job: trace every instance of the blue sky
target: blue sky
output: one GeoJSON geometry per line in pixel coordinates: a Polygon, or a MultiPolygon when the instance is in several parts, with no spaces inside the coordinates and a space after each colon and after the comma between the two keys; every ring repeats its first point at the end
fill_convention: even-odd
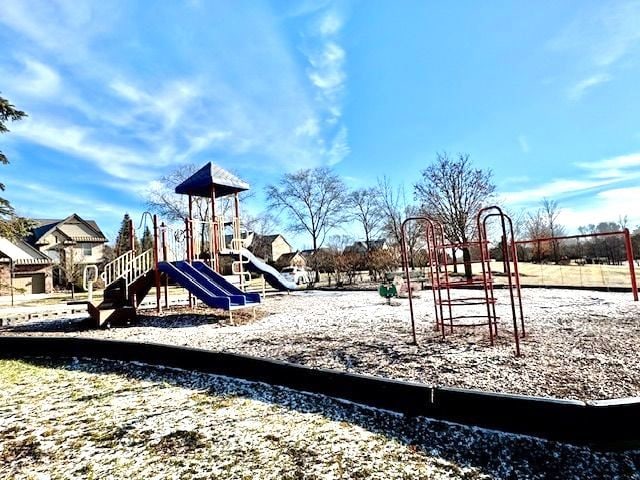
{"type": "Polygon", "coordinates": [[[138,219],[144,209],[145,193],[157,178],[188,162],[199,165],[212,161],[241,175],[257,193],[245,207],[256,213],[263,208],[263,188],[287,171],[331,164],[352,188],[372,185],[384,174],[409,190],[438,151],[470,153],[476,167],[492,169],[501,199],[514,211],[537,208],[543,196],[558,201],[562,209],[561,221],[570,229],[628,215],[632,227],[640,223],[640,87],[640,1],[491,2],[362,1],[159,1],[7,0],[0,11],[0,93],[29,114],[29,119],[10,125],[12,132],[0,138],[2,148],[12,162],[0,170],[6,193],[21,215],[62,218],[73,212],[98,221],[108,236],[113,236],[125,211],[138,219]]]}

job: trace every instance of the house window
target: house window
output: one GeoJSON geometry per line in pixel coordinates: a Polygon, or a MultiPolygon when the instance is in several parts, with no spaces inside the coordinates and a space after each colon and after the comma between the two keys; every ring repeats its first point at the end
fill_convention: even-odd
{"type": "Polygon", "coordinates": [[[92,254],[92,245],[90,244],[83,244],[82,247],[82,254],[85,256],[91,256],[92,254]]]}

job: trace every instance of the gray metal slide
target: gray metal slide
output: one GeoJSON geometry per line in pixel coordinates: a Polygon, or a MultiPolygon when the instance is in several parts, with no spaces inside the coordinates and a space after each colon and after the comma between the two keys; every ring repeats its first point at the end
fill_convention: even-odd
{"type": "Polygon", "coordinates": [[[248,270],[258,273],[263,274],[267,282],[274,288],[281,291],[288,290],[295,290],[297,287],[295,283],[287,280],[274,268],[255,256],[248,250],[244,248],[240,250],[240,255],[248,261],[248,270]]]}

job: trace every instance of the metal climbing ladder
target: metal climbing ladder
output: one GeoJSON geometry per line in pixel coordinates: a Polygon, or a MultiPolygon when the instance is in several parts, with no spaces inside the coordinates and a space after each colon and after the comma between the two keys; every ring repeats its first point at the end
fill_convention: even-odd
{"type": "MultiPolygon", "coordinates": [[[[498,318],[495,307],[496,302],[487,231],[488,220],[496,217],[500,219],[502,249],[512,312],[516,355],[520,355],[519,337],[525,333],[517,265],[517,258],[511,220],[498,206],[481,209],[476,218],[477,240],[465,243],[455,243],[447,241],[442,224],[423,216],[407,218],[402,225],[402,240],[401,245],[405,277],[409,283],[409,257],[405,241],[407,223],[417,221],[422,223],[428,256],[428,266],[435,312],[435,327],[445,339],[446,333],[453,333],[455,328],[484,326],[488,328],[490,343],[494,345],[494,339],[498,333],[498,318]],[[449,273],[449,251],[467,249],[474,252],[478,258],[474,263],[481,263],[481,273],[470,276],[455,276],[449,273]],[[484,307],[480,311],[468,308],[473,306],[484,307]],[[519,310],[520,320],[518,325],[516,310],[519,310]]],[[[413,342],[417,344],[412,289],[408,286],[413,342]]],[[[471,264],[470,255],[463,263],[471,264]]]]}

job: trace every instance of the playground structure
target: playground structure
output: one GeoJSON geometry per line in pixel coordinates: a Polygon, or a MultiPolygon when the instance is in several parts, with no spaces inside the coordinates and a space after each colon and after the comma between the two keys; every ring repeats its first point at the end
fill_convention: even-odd
{"type": "Polygon", "coordinates": [[[155,286],[157,312],[161,311],[161,291],[164,284],[164,306],[168,306],[168,283],[171,279],[189,292],[189,306],[193,307],[195,297],[208,306],[229,311],[230,317],[234,310],[256,307],[261,301],[261,294],[244,292],[252,271],[258,273],[273,287],[279,290],[294,290],[296,285],[286,280],[273,268],[244,248],[241,233],[239,192],[249,190],[249,185],[230,173],[215,165],[208,163],[176,187],[175,193],[188,195],[188,216],[185,220],[184,228],[158,223],[157,216],[153,216],[154,247],[142,252],[135,252],[133,226],[131,222],[131,244],[129,250],[105,266],[101,277],[105,284],[104,301],[96,306],[89,302],[88,309],[98,328],[111,326],[114,322],[127,322],[136,318],[136,309],[150,290],[155,286]],[[211,219],[199,220],[193,218],[193,196],[206,198],[210,203],[211,219]],[[232,257],[232,274],[239,276],[239,284],[235,285],[222,275],[222,256],[232,257]],[[233,206],[231,217],[228,221],[224,210],[220,205],[220,201],[230,199],[233,206]],[[232,232],[226,236],[227,228],[232,232]]]}
{"type": "MultiPolygon", "coordinates": [[[[476,217],[477,240],[465,243],[451,243],[446,239],[443,225],[425,216],[409,217],[403,222],[401,249],[409,302],[413,343],[417,344],[412,290],[410,286],[409,258],[406,243],[406,225],[410,222],[422,222],[428,260],[428,275],[430,280],[435,312],[435,329],[439,330],[444,340],[447,332],[452,333],[456,327],[466,327],[487,326],[491,345],[498,334],[498,318],[495,307],[496,302],[487,228],[489,219],[499,219],[499,228],[510,301],[516,355],[520,356],[520,338],[525,336],[525,327],[520,288],[517,255],[511,220],[497,205],[481,209],[476,217]],[[453,249],[479,252],[479,258],[475,263],[481,264],[481,273],[468,277],[457,277],[449,273],[449,252],[453,249]],[[469,312],[470,306],[483,306],[483,313],[469,312]]],[[[469,267],[472,261],[469,256],[464,265],[469,267]]]]}
{"type": "MultiPolygon", "coordinates": [[[[481,209],[476,216],[477,239],[466,244],[448,242],[441,224],[427,217],[410,217],[402,223],[402,256],[409,299],[413,343],[417,344],[412,289],[408,287],[410,283],[409,260],[405,239],[407,223],[417,221],[423,223],[428,262],[428,276],[431,284],[435,313],[435,328],[440,331],[443,338],[457,327],[487,326],[491,345],[498,334],[498,317],[496,313],[496,299],[494,294],[495,278],[499,273],[492,271],[489,246],[488,223],[497,218],[503,269],[502,275],[505,279],[509,295],[516,355],[520,355],[520,338],[524,338],[526,334],[521,294],[521,282],[518,261],[518,248],[532,243],[540,264],[542,247],[546,244],[557,250],[558,242],[575,239],[579,242],[586,238],[622,238],[633,298],[638,302],[638,291],[630,232],[626,228],[620,231],[540,238],[515,241],[511,219],[497,205],[481,209]],[[453,276],[448,269],[456,259],[449,260],[449,251],[466,249],[476,254],[477,260],[465,259],[463,264],[479,263],[482,271],[470,277],[453,276]],[[456,313],[457,309],[475,305],[484,306],[483,313],[475,312],[469,314],[470,308],[461,313],[456,313]],[[484,294],[466,293],[480,291],[484,294]]],[[[578,270],[582,287],[582,272],[578,270]]]]}

